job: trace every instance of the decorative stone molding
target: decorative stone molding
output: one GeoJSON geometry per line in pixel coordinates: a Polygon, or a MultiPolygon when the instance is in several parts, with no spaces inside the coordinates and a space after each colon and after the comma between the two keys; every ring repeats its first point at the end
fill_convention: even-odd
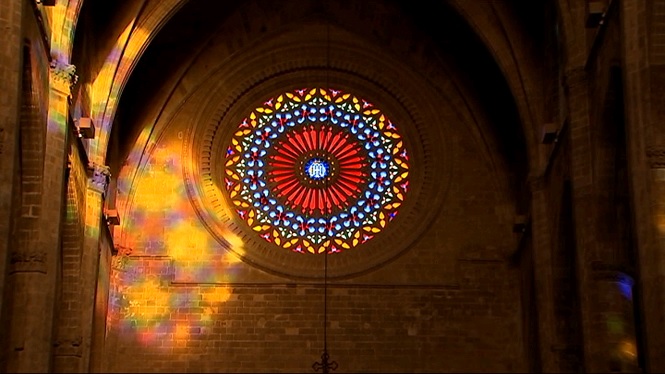
{"type": "Polygon", "coordinates": [[[69,96],[71,93],[71,88],[78,82],[78,75],[75,74],[76,70],[75,66],[64,62],[54,57],[50,64],[51,80],[53,87],[65,93],[69,96]]]}
{"type": "MultiPolygon", "coordinates": [[[[356,276],[380,267],[408,249],[433,219],[433,214],[439,211],[434,206],[442,203],[450,181],[451,168],[448,163],[453,158],[443,156],[448,147],[439,127],[427,127],[422,124],[437,120],[433,113],[428,110],[434,106],[424,104],[431,98],[416,96],[417,106],[409,98],[393,94],[388,86],[381,86],[363,78],[365,72],[347,67],[331,72],[303,65],[300,69],[292,68],[268,77],[262,75],[266,72],[248,77],[248,81],[262,83],[238,91],[238,97],[228,100],[216,94],[205,94],[210,97],[208,107],[209,119],[196,122],[187,132],[183,153],[185,168],[185,181],[188,195],[206,227],[219,243],[255,267],[289,277],[316,279],[323,275],[321,256],[299,253],[295,250],[288,250],[258,235],[228,204],[229,194],[218,187],[224,185],[227,146],[241,121],[244,108],[249,108],[256,96],[269,97],[283,92],[263,87],[291,86],[307,75],[312,85],[323,85],[328,78],[344,82],[340,88],[359,95],[370,95],[375,98],[377,107],[391,114],[391,119],[402,132],[402,136],[413,160],[419,161],[410,168],[410,191],[396,218],[396,222],[373,238],[358,237],[362,249],[350,249],[342,256],[329,256],[327,275],[330,279],[356,276]],[[236,241],[244,243],[242,250],[235,245],[236,241]]],[[[407,90],[411,83],[404,81],[400,85],[407,90]]]]}
{"type": "Polygon", "coordinates": [[[647,148],[646,152],[647,158],[651,168],[665,168],[665,146],[656,146],[647,148]]]}
{"type": "Polygon", "coordinates": [[[15,251],[11,253],[10,258],[11,272],[37,272],[46,273],[46,265],[47,257],[45,252],[41,251],[15,251]]]}
{"type": "Polygon", "coordinates": [[[89,182],[89,186],[95,190],[101,193],[105,196],[106,195],[111,175],[109,167],[105,165],[101,165],[91,162],[88,166],[90,177],[89,182]]]}
{"type": "Polygon", "coordinates": [[[71,356],[80,357],[82,353],[82,336],[77,336],[75,337],[65,337],[56,339],[54,343],[55,353],[56,356],[71,356]]]}

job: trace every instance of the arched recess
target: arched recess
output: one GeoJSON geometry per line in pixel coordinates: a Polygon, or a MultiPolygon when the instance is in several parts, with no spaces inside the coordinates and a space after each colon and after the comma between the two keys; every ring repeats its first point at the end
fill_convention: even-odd
{"type": "Polygon", "coordinates": [[[530,174],[537,175],[539,171],[539,152],[537,147],[538,143],[539,126],[542,122],[542,94],[538,85],[539,75],[537,63],[539,56],[534,56],[533,50],[526,48],[528,44],[523,42],[526,33],[520,29],[522,21],[509,12],[505,4],[489,2],[472,2],[455,0],[450,3],[468,23],[484,43],[487,49],[493,56],[504,76],[512,94],[520,116],[522,129],[526,143],[530,174]]]}
{"type": "MultiPolygon", "coordinates": [[[[517,163],[529,163],[529,160],[534,159],[533,153],[535,153],[533,144],[536,142],[532,138],[536,135],[528,135],[529,133],[533,134],[537,133],[534,131],[530,131],[531,126],[524,125],[526,123],[523,119],[522,122],[524,130],[523,133],[527,134],[527,138],[532,140],[527,142],[527,150],[526,154],[522,154],[520,150],[515,152],[516,156],[513,157],[517,159],[517,163]]],[[[519,138],[516,140],[514,140],[515,144],[519,144],[519,147],[506,146],[509,148],[517,148],[522,147],[524,142],[522,133],[519,133],[519,130],[516,131],[512,129],[505,131],[508,128],[518,126],[511,120],[507,121],[505,118],[502,122],[496,122],[501,124],[501,129],[499,129],[497,125],[496,133],[500,134],[504,132],[511,134],[515,134],[514,138],[519,138]]],[[[520,86],[520,81],[519,71],[518,71],[512,75],[516,77],[512,79],[513,83],[511,87],[511,91],[514,92],[519,89],[513,88],[513,86],[519,86],[518,88],[522,89],[522,93],[525,91],[534,92],[538,92],[530,87],[524,87],[520,86]]],[[[116,114],[113,108],[109,107],[105,112],[105,117],[103,122],[108,124],[110,130],[111,123],[116,114]]],[[[126,84],[127,77],[129,73],[128,71],[125,75],[117,75],[114,84],[115,89],[118,89],[126,84]]],[[[531,110],[525,102],[524,100],[514,100],[520,113],[527,112],[525,111],[531,110]]],[[[471,13],[467,14],[463,12],[460,13],[468,23],[471,20],[469,19],[478,16],[483,17],[487,16],[483,13],[479,13],[476,11],[475,13],[471,13]]],[[[434,3],[437,4],[444,4],[443,8],[436,5],[434,10],[440,12],[442,8],[443,10],[448,12],[452,11],[449,6],[443,3],[434,3]]],[[[511,66],[515,61],[515,57],[508,56],[503,59],[511,58],[511,60],[506,60],[505,65],[511,67],[511,71],[516,69],[511,66]]],[[[129,66],[130,63],[133,70],[135,64],[137,60],[140,56],[137,55],[135,59],[131,62],[127,61],[127,65],[124,60],[119,63],[129,66]]],[[[480,137],[486,137],[485,133],[487,130],[487,128],[479,128],[476,130],[480,137]]],[[[482,33],[484,35],[493,35],[493,33],[497,31],[496,26],[495,28],[489,29],[482,33]]],[[[106,145],[97,151],[97,153],[101,153],[102,151],[106,151],[106,145]]],[[[279,12],[279,6],[276,6],[274,10],[279,12]]],[[[528,118],[532,115],[523,115],[520,117],[526,117],[528,118]]],[[[488,150],[488,154],[492,154],[494,151],[488,150]]],[[[432,23],[432,27],[436,27],[436,23],[432,23]]],[[[506,143],[505,138],[500,142],[506,143]]],[[[485,45],[491,44],[487,40],[485,45]]],[[[510,84],[511,81],[508,79],[505,80],[510,84]]],[[[110,97],[117,97],[114,93],[110,97]]],[[[408,35],[407,37],[402,37],[406,40],[408,39],[408,35]]],[[[446,41],[437,41],[439,42],[446,43],[446,41]]],[[[459,86],[463,86],[465,84],[458,84],[459,86]]],[[[435,14],[434,17],[441,17],[435,14]]],[[[121,68],[120,71],[127,71],[121,68]]],[[[112,105],[117,106],[117,102],[112,105]]],[[[405,10],[408,7],[404,6],[405,10]]],[[[529,173],[528,171],[523,174],[529,173]]],[[[485,11],[482,8],[481,11],[485,11]]],[[[493,39],[489,41],[493,42],[493,39]]],[[[487,84],[493,84],[492,82],[487,84]]],[[[535,104],[530,106],[536,106],[535,104]]],[[[538,111],[534,112],[538,114],[538,111]]],[[[530,123],[535,121],[529,121],[530,123]]],[[[420,10],[422,12],[426,12],[421,10],[420,10]]],[[[535,101],[536,99],[532,99],[535,101]]]]}
{"type": "MultiPolygon", "coordinates": [[[[145,116],[133,116],[134,112],[126,115],[123,112],[126,106],[120,103],[121,108],[116,116],[119,125],[125,125],[131,120],[144,127],[141,136],[145,134],[152,133],[152,137],[140,139],[140,145],[126,154],[130,154],[131,162],[141,163],[139,159],[134,159],[134,156],[145,155],[145,159],[150,157],[150,150],[155,143],[159,140],[160,128],[164,126],[164,122],[171,114],[172,109],[168,109],[164,111],[160,108],[165,107],[164,102],[170,100],[175,102],[191,100],[188,96],[189,90],[194,88],[201,84],[202,76],[207,77],[207,75],[188,74],[189,67],[182,67],[177,73],[181,75],[168,80],[177,81],[178,87],[174,89],[175,83],[169,82],[165,79],[163,79],[164,86],[160,86],[160,88],[154,91],[155,95],[151,95],[151,91],[135,91],[133,87],[128,86],[135,84],[136,79],[132,80],[128,83],[127,96],[123,95],[122,100],[127,100],[133,103],[132,97],[136,97],[137,101],[150,97],[149,98],[153,99],[158,96],[164,96],[156,99],[165,101],[161,103],[149,103],[142,101],[139,106],[143,109],[147,108],[151,113],[145,116]],[[129,96],[129,92],[139,92],[134,96],[129,96]],[[173,91],[173,95],[167,94],[166,91],[173,91]]],[[[468,131],[473,132],[474,140],[481,144],[482,155],[476,155],[485,160],[496,156],[495,150],[483,143],[481,137],[487,135],[485,132],[492,124],[503,125],[502,119],[507,121],[506,118],[501,118],[491,121],[481,117],[480,110],[478,110],[482,105],[473,102],[473,100],[464,101],[458,98],[463,97],[470,98],[472,95],[459,87],[465,85],[461,82],[452,82],[458,78],[453,72],[449,71],[445,73],[438,71],[439,75],[432,76],[430,71],[418,69],[419,74],[431,81],[436,80],[438,89],[448,97],[455,97],[455,102],[454,106],[458,116],[465,121],[456,121],[465,123],[469,128],[474,127],[468,131]],[[458,87],[454,87],[457,83],[458,87]]],[[[255,34],[251,35],[246,29],[243,34],[243,28],[239,27],[232,28],[236,33],[231,35],[224,33],[224,39],[209,43],[203,43],[207,48],[211,48],[214,43],[227,44],[233,44],[236,49],[234,52],[241,48],[237,44],[248,43],[255,43],[253,49],[257,44],[267,51],[262,56],[274,56],[268,58],[276,60],[272,63],[277,65],[277,61],[289,61],[288,55],[285,60],[281,59],[282,55],[270,52],[269,42],[270,38],[262,36],[261,25],[259,21],[262,18],[256,13],[252,13],[252,18],[255,23],[252,30],[255,34]],[[273,57],[277,55],[281,56],[279,58],[273,57]]],[[[157,54],[157,58],[152,57],[151,63],[147,63],[148,60],[142,60],[137,67],[135,71],[136,76],[142,78],[138,81],[143,86],[149,78],[145,74],[160,75],[155,72],[151,72],[151,66],[161,61],[165,56],[169,56],[168,52],[168,48],[157,54]]],[[[428,62],[437,61],[431,56],[426,54],[432,49],[426,49],[419,44],[414,46],[407,45],[410,43],[416,44],[421,42],[423,38],[418,38],[411,35],[404,36],[407,47],[412,47],[410,55],[413,55],[416,60],[420,59],[431,58],[428,62]],[[418,47],[423,49],[415,48],[418,47]]],[[[353,24],[364,30],[359,35],[371,35],[371,31],[377,28],[372,29],[371,26],[355,20],[353,24]],[[369,29],[369,32],[364,29],[365,28],[369,29]]],[[[279,25],[275,26],[267,22],[267,27],[269,31],[274,31],[269,27],[273,26],[277,28],[283,27],[288,28],[288,24],[282,17],[279,25]]],[[[223,58],[217,60],[213,59],[207,60],[211,63],[206,66],[208,70],[212,70],[223,58]]],[[[200,58],[189,55],[191,51],[187,50],[186,52],[179,54],[188,60],[200,58]]],[[[502,213],[501,222],[503,223],[507,215],[507,221],[511,220],[510,211],[506,216],[502,213]]],[[[159,35],[153,42],[151,48],[161,43],[159,35]]],[[[511,125],[516,125],[520,122],[512,119],[518,117],[515,115],[511,115],[511,125]]],[[[345,9],[343,15],[353,14],[354,9],[345,9]]],[[[380,40],[380,45],[384,47],[388,42],[389,38],[384,38],[387,40],[380,40]]],[[[340,20],[346,18],[338,15],[335,26],[339,26],[340,20]]],[[[258,65],[268,65],[265,59],[262,61],[254,62],[258,65]]],[[[479,59],[484,63],[494,63],[488,58],[479,59]]],[[[121,216],[126,217],[128,214],[122,214],[125,208],[118,206],[121,211],[121,216]]],[[[448,15],[459,18],[456,13],[449,11],[448,15]]],[[[118,227],[116,232],[122,234],[124,228],[118,227]]],[[[166,31],[172,26],[170,22],[162,31],[166,31]]],[[[383,30],[389,29],[390,23],[383,25],[383,30]]],[[[273,17],[272,15],[266,14],[271,21],[278,17],[273,17]]],[[[501,191],[503,191],[504,183],[495,182],[501,186],[501,191]]],[[[493,85],[487,82],[481,83],[493,88],[493,85]]],[[[459,29],[458,33],[451,36],[453,38],[459,38],[459,29]]],[[[183,8],[176,17],[180,17],[181,13],[187,10],[183,8]]],[[[502,99],[509,96],[502,91],[502,99]]],[[[200,69],[205,64],[200,64],[194,69],[200,69]]],[[[169,45],[165,43],[164,47],[173,48],[173,45],[169,45]]],[[[117,156],[121,161],[126,159],[122,156],[117,156]]],[[[482,47],[480,43],[475,43],[474,46],[482,47]]],[[[154,51],[151,51],[144,56],[152,55],[154,51]]],[[[171,59],[163,64],[172,64],[171,59]]],[[[525,162],[525,157],[521,157],[520,162],[525,162]]],[[[187,40],[200,40],[191,37],[187,40]]],[[[181,26],[179,30],[186,29],[190,29],[181,26]]],[[[503,169],[501,169],[501,177],[504,176],[503,169]]],[[[512,238],[507,230],[507,237],[512,238]]],[[[348,66],[335,67],[338,68],[347,68],[348,66]]],[[[386,31],[375,31],[379,34],[386,31]]],[[[185,66],[192,61],[184,62],[185,66]]],[[[128,170],[132,168],[128,168],[123,167],[123,170],[128,170]]],[[[178,38],[182,35],[178,34],[174,37],[178,38]]],[[[520,155],[524,155],[526,153],[521,151],[520,155]]],[[[379,71],[372,74],[381,74],[379,71]]],[[[122,241],[120,236],[118,242],[122,241]]],[[[459,48],[463,44],[460,42],[459,48]]],[[[123,174],[122,179],[126,179],[123,174]]],[[[238,76],[246,75],[243,73],[238,76]]],[[[174,18],[171,22],[175,22],[174,18]]],[[[249,60],[245,63],[249,64],[249,60]]],[[[159,76],[155,78],[159,80],[159,76]]],[[[511,206],[506,210],[510,210],[511,206]]],[[[470,46],[466,45],[467,49],[470,46]]],[[[442,67],[441,70],[446,70],[442,67]]],[[[434,104],[433,108],[437,107],[434,104]]],[[[116,128],[121,130],[121,127],[116,128]]],[[[195,3],[188,3],[190,5],[195,3]]],[[[469,32],[469,35],[473,34],[469,32]]],[[[505,92],[508,92],[506,88],[505,92]]]]}
{"type": "MultiPolygon", "coordinates": [[[[106,157],[109,136],[115,115],[118,99],[134,67],[151,41],[161,28],[188,0],[167,0],[154,3],[150,2],[146,4],[124,31],[120,31],[116,50],[109,54],[91,89],[95,96],[91,114],[100,128],[101,136],[91,144],[92,153],[91,157],[93,161],[103,163],[106,157]]],[[[451,3],[475,30],[486,43],[488,50],[494,54],[497,62],[504,74],[514,96],[522,120],[530,161],[535,159],[534,143],[537,132],[532,129],[538,121],[536,107],[537,99],[531,98],[536,90],[527,86],[535,80],[533,69],[525,64],[519,63],[518,56],[528,56],[528,51],[516,50],[512,56],[497,51],[512,51],[514,47],[509,40],[514,36],[510,30],[502,29],[502,21],[497,18],[497,14],[484,3],[475,3],[453,1],[451,3]],[[493,23],[481,24],[476,20],[493,19],[493,23]]],[[[54,21],[63,25],[63,30],[69,30],[69,35],[61,32],[59,37],[61,49],[71,51],[76,23],[84,0],[77,0],[69,3],[67,12],[61,12],[61,21],[54,21]]]]}
{"type": "MultiPolygon", "coordinates": [[[[493,50],[493,43],[504,43],[499,46],[510,50],[509,36],[528,34],[521,29],[524,13],[529,13],[531,8],[513,14],[518,8],[512,8],[500,2],[496,4],[489,2],[455,2],[439,1],[415,6],[411,9],[405,5],[406,13],[415,16],[419,25],[424,28],[434,44],[439,46],[444,56],[437,56],[445,61],[452,55],[456,56],[453,65],[458,64],[464,71],[471,72],[471,77],[460,73],[460,69],[450,69],[450,80],[462,97],[475,98],[465,102],[464,106],[475,135],[483,144],[487,156],[495,170],[509,169],[510,177],[500,183],[512,194],[516,202],[522,199],[525,181],[537,166],[537,149],[529,143],[531,125],[523,118],[540,115],[540,111],[523,113],[541,107],[535,104],[542,103],[540,92],[533,88],[532,80],[524,79],[513,63],[516,58],[525,60],[524,66],[534,71],[536,55],[521,47],[515,52],[498,56],[507,61],[502,65],[497,59],[497,51],[493,50]],[[525,91],[530,93],[528,107],[515,98],[524,98],[525,91]],[[483,118],[482,112],[487,112],[487,117],[483,118]],[[483,33],[478,27],[487,28],[483,33]]],[[[529,25],[528,30],[532,30],[534,25],[529,25]]]]}

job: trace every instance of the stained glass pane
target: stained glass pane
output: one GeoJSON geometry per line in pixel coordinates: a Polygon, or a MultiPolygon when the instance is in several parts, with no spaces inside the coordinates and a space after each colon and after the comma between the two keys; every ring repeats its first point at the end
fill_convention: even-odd
{"type": "Polygon", "coordinates": [[[409,157],[397,128],[382,112],[369,102],[338,90],[315,88],[295,90],[271,99],[252,111],[239,125],[230,141],[226,154],[225,187],[238,216],[264,239],[285,249],[305,253],[332,253],[350,249],[371,239],[383,230],[390,221],[394,219],[408,191],[409,157]]]}

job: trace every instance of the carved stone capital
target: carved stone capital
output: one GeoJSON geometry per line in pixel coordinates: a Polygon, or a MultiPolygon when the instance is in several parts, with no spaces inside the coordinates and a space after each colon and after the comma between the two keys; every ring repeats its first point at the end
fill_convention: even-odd
{"type": "Polygon", "coordinates": [[[51,79],[53,86],[57,89],[63,92],[68,95],[71,95],[71,88],[77,83],[78,79],[78,75],[75,74],[76,70],[75,66],[64,62],[56,58],[55,58],[50,62],[51,79]]]}
{"type": "Polygon", "coordinates": [[[132,252],[132,249],[130,248],[119,245],[115,246],[116,254],[112,256],[111,263],[111,267],[116,270],[125,271],[127,263],[132,252]]]}
{"type": "Polygon", "coordinates": [[[104,165],[100,165],[95,163],[90,162],[88,166],[89,173],[90,177],[89,182],[89,186],[104,195],[106,195],[111,175],[109,166],[104,165]]]}
{"type": "Polygon", "coordinates": [[[665,146],[653,146],[647,148],[646,153],[649,164],[652,168],[665,168],[665,146]]]}
{"type": "Polygon", "coordinates": [[[76,336],[74,337],[61,337],[55,340],[54,344],[55,352],[55,356],[69,356],[80,357],[82,352],[82,336],[76,336]]]}
{"type": "Polygon", "coordinates": [[[10,265],[12,273],[19,272],[37,272],[46,273],[46,265],[47,257],[45,252],[41,251],[13,251],[10,256],[10,265]]]}

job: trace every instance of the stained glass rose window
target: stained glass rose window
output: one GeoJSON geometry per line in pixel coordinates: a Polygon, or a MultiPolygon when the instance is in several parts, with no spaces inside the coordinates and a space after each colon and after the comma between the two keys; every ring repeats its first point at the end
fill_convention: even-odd
{"type": "Polygon", "coordinates": [[[226,153],[224,183],[234,211],[249,227],[265,240],[285,249],[303,253],[332,253],[351,249],[371,239],[382,231],[397,214],[409,188],[409,158],[403,141],[394,124],[371,103],[347,93],[332,89],[313,88],[294,90],[268,100],[243,119],[231,138],[226,153]]]}

